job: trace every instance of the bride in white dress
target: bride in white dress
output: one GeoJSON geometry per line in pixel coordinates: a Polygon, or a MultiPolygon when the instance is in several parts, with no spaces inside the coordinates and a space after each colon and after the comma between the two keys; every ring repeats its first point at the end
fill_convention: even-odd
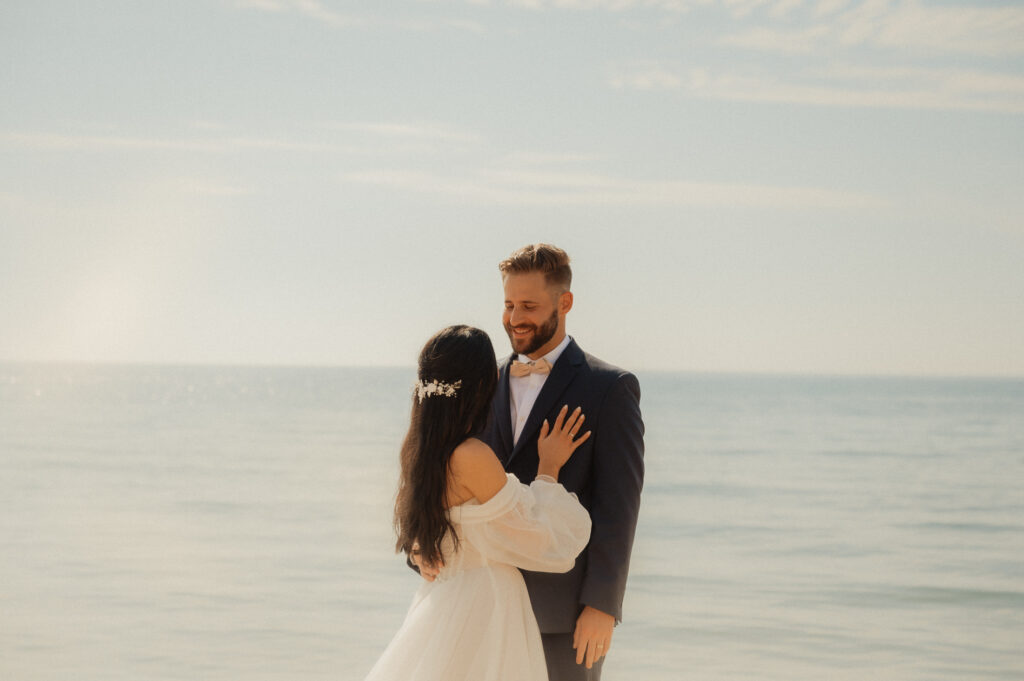
{"type": "Polygon", "coordinates": [[[544,681],[548,679],[540,635],[519,567],[534,571],[567,572],[589,540],[590,517],[574,496],[556,482],[560,468],[590,433],[579,434],[584,415],[564,409],[552,425],[542,427],[538,448],[540,460],[537,478],[527,486],[506,472],[488,445],[472,436],[484,429],[497,382],[496,356],[485,332],[466,326],[447,327],[429,340],[421,353],[410,427],[402,447],[402,470],[395,512],[398,550],[414,556],[416,563],[441,567],[435,581],[424,581],[415,595],[403,624],[367,677],[367,681],[544,681]]]}

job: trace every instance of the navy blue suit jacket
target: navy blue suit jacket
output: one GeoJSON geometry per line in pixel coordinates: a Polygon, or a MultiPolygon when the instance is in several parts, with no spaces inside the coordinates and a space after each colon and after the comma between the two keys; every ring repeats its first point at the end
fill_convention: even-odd
{"type": "Polygon", "coordinates": [[[571,339],[546,380],[515,446],[510,414],[509,371],[512,355],[499,365],[500,379],[487,432],[483,436],[507,469],[527,484],[536,477],[538,464],[537,442],[541,425],[546,418],[551,425],[563,405],[582,408],[585,418],[583,430],[593,433],[575,452],[559,473],[559,482],[578,497],[593,519],[590,543],[577,559],[574,568],[565,575],[522,571],[542,634],[573,632],[577,618],[585,604],[621,619],[623,600],[644,475],[643,446],[644,427],[639,407],[640,389],[636,376],[583,352],[571,339]]]}

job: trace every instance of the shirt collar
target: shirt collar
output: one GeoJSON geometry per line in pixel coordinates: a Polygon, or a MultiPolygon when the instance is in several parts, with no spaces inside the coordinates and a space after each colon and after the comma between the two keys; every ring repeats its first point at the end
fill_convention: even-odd
{"type": "MultiPolygon", "coordinates": [[[[567,334],[556,347],[541,358],[545,359],[553,366],[568,345],[572,338],[567,334]]],[[[528,363],[535,361],[522,354],[518,354],[518,361],[528,363]]]]}

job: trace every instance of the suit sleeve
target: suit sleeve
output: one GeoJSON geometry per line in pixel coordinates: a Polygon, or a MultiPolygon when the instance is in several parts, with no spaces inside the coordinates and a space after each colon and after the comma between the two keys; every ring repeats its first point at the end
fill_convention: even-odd
{"type": "Polygon", "coordinates": [[[639,406],[640,390],[636,376],[627,373],[620,376],[604,399],[594,431],[593,460],[593,495],[591,505],[592,528],[590,544],[587,549],[587,566],[580,597],[582,603],[614,616],[618,623],[622,618],[622,605],[638,514],[644,474],[644,427],[639,406]]]}

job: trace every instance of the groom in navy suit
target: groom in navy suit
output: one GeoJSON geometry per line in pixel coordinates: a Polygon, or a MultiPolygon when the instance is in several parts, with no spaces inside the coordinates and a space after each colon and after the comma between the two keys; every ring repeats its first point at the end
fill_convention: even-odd
{"type": "Polygon", "coordinates": [[[499,365],[500,378],[492,409],[491,425],[484,437],[508,470],[524,481],[534,480],[538,468],[537,439],[544,420],[551,424],[563,406],[582,408],[585,419],[583,429],[593,432],[561,470],[558,481],[569,491],[575,493],[592,518],[591,540],[570,572],[563,574],[522,572],[541,631],[550,681],[597,680],[611,644],[614,626],[619,621],[643,483],[643,424],[639,407],[640,390],[636,376],[587,354],[566,333],[566,316],[573,304],[569,258],[563,250],[545,243],[523,247],[499,264],[505,295],[503,322],[514,352],[499,365]]]}

